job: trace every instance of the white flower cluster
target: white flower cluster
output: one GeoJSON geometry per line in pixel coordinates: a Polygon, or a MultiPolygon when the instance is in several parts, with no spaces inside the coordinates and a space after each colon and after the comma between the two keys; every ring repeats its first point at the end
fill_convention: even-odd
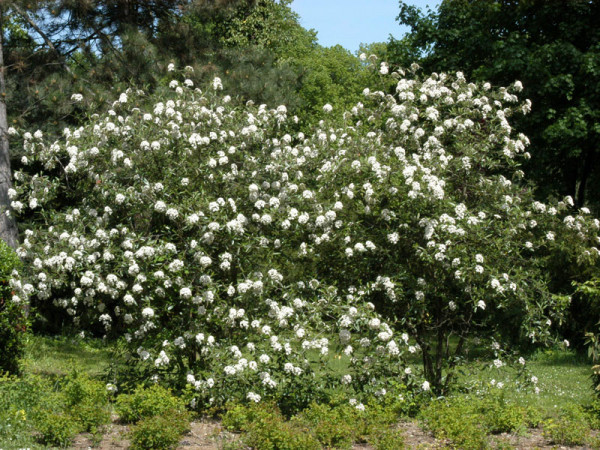
{"type": "MultiPolygon", "coordinates": [[[[61,140],[47,144],[41,135],[23,134],[25,169],[15,173],[15,188],[9,193],[14,211],[36,216],[35,229],[26,232],[19,254],[28,264],[11,282],[19,300],[51,301],[84,327],[89,317],[108,331],[122,332],[141,362],[156,372],[177,370],[177,358],[186,358],[189,380],[202,400],[237,398],[257,402],[298,378],[314,376],[308,353],[325,359],[338,344],[350,361],[349,371],[338,383],[381,394],[384,382],[376,375],[411,377],[403,356],[420,348],[378,313],[388,308],[401,313],[412,332],[431,304],[446,304],[441,321],[460,321],[466,307],[477,315],[491,314],[506,302],[526,302],[530,279],[518,268],[537,250],[556,243],[562,230],[547,227],[554,222],[575,235],[587,255],[596,256],[598,222],[583,211],[561,218],[571,208],[566,200],[553,207],[535,202],[497,169],[516,167],[528,143],[526,136],[512,136],[508,118],[513,111],[503,105],[516,101],[508,91],[497,92],[465,82],[464,77],[439,74],[422,81],[399,78],[394,96],[365,90],[365,98],[338,124],[332,105],[324,105],[325,119],[307,133],[294,132],[285,105],[270,110],[266,105],[236,107],[230,97],[222,97],[223,82],[216,77],[205,94],[188,82],[173,82],[174,89],[145,112],[131,106],[137,92],[126,91],[107,113],[76,130],[65,129],[61,140]],[[74,205],[42,214],[41,209],[68,189],[79,199],[74,205]],[[26,170],[32,163],[44,169],[33,175],[26,170]],[[510,259],[487,254],[500,248],[510,259]]],[[[384,62],[378,68],[383,77],[399,76],[384,62]]]]}

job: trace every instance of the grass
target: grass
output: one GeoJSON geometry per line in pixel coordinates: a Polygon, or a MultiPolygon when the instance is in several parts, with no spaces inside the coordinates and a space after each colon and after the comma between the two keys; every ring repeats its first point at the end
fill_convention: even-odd
{"type": "MultiPolygon", "coordinates": [[[[594,398],[590,379],[592,363],[587,357],[562,348],[541,349],[529,355],[525,355],[527,370],[538,379],[539,394],[535,394],[532,388],[527,390],[517,389],[514,382],[516,371],[509,367],[505,367],[500,370],[488,368],[493,358],[488,349],[475,347],[469,354],[462,365],[456,369],[461,374],[458,378],[460,388],[466,388],[473,391],[482,386],[489,386],[492,380],[503,383],[507,398],[524,406],[530,406],[536,409],[545,417],[555,416],[560,410],[575,404],[584,406],[590,404],[594,398]]],[[[326,363],[327,371],[339,376],[344,375],[350,364],[350,359],[342,352],[343,348],[332,346],[326,363]]],[[[310,350],[307,357],[317,373],[322,373],[323,369],[318,350],[310,350]]],[[[407,354],[407,361],[417,372],[422,366],[421,353],[407,354]]],[[[360,357],[360,348],[356,352],[360,357]]]]}
{"type": "Polygon", "coordinates": [[[23,374],[20,378],[8,377],[0,378],[0,448],[47,448],[36,441],[35,434],[34,417],[39,417],[39,411],[50,410],[59,404],[58,387],[61,381],[75,370],[86,374],[95,379],[100,380],[114,361],[115,345],[106,343],[99,339],[85,339],[78,336],[48,336],[28,335],[26,345],[26,353],[22,363],[23,374]]]}
{"type": "MultiPolygon", "coordinates": [[[[581,405],[589,404],[593,397],[590,378],[591,363],[584,357],[573,352],[560,349],[541,350],[527,358],[527,366],[530,372],[538,378],[539,395],[531,391],[515,390],[513,381],[515,372],[509,368],[504,368],[501,372],[484,368],[472,361],[461,367],[463,374],[458,380],[464,386],[488,385],[493,380],[504,383],[508,397],[526,406],[534,407],[547,416],[555,415],[555,411],[574,403],[581,405]]],[[[26,355],[24,362],[25,373],[45,376],[53,379],[68,374],[75,368],[96,378],[102,377],[113,361],[115,348],[113,344],[106,343],[100,339],[84,339],[77,336],[30,336],[27,345],[26,355]]],[[[332,351],[327,362],[328,368],[335,373],[344,374],[349,364],[349,358],[341,352],[332,351]]],[[[319,373],[318,352],[314,351],[309,358],[319,373]]],[[[415,359],[413,365],[417,368],[420,364],[420,359],[415,359]]]]}
{"type": "MultiPolygon", "coordinates": [[[[543,417],[557,417],[563,411],[574,405],[589,405],[594,398],[590,380],[591,364],[588,359],[571,351],[560,349],[550,349],[539,351],[526,357],[528,370],[538,378],[539,394],[535,394],[532,389],[522,390],[514,382],[515,370],[507,367],[500,369],[490,368],[487,359],[478,354],[471,356],[461,368],[462,375],[458,378],[461,388],[475,394],[483,387],[490,388],[492,379],[496,382],[503,382],[506,399],[524,407],[532,407],[543,417]]],[[[75,369],[100,380],[114,362],[115,358],[116,345],[97,339],[82,338],[77,336],[29,336],[26,349],[26,355],[23,362],[24,372],[23,380],[38,378],[52,384],[75,369]]],[[[329,370],[341,374],[345,373],[349,364],[349,358],[342,353],[340,348],[333,348],[325,362],[329,370]]],[[[22,447],[37,448],[29,430],[18,439],[22,447]]],[[[321,369],[318,352],[314,351],[308,355],[318,373],[321,369]]],[[[411,365],[416,372],[420,367],[420,357],[411,355],[411,365]]],[[[11,448],[11,442],[4,441],[0,432],[0,448],[11,448]]],[[[14,405],[18,411],[22,409],[29,416],[26,405],[14,405]]]]}
{"type": "Polygon", "coordinates": [[[514,370],[506,369],[500,377],[496,370],[481,371],[464,378],[463,382],[472,382],[478,379],[488,383],[493,379],[505,384],[507,398],[515,401],[524,406],[531,406],[547,417],[555,416],[561,409],[565,409],[574,404],[581,405],[589,405],[593,399],[593,394],[590,377],[591,371],[591,363],[585,358],[571,351],[555,349],[547,349],[534,354],[527,360],[527,367],[533,376],[538,378],[539,395],[530,389],[525,391],[514,388],[514,370]]]}
{"type": "Polygon", "coordinates": [[[99,339],[85,339],[78,336],[43,336],[29,335],[26,347],[26,355],[23,361],[24,373],[46,376],[54,378],[66,375],[75,368],[95,378],[101,377],[107,370],[113,360],[115,348],[113,344],[108,344],[99,339]]]}

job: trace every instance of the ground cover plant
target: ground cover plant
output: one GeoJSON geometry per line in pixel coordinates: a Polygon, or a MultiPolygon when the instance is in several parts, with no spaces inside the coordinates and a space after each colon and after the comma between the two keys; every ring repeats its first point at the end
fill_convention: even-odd
{"type": "Polygon", "coordinates": [[[299,414],[287,421],[275,405],[267,403],[257,405],[253,404],[248,406],[236,405],[230,407],[223,417],[223,426],[232,431],[245,432],[241,439],[243,443],[253,448],[308,448],[351,448],[356,443],[368,443],[379,449],[403,448],[403,433],[393,428],[398,416],[397,412],[393,407],[385,408],[375,405],[367,410],[359,410],[347,404],[338,405],[312,404],[299,414]]]}
{"type": "Polygon", "coordinates": [[[494,352],[494,366],[503,367],[510,359],[503,342],[518,339],[544,343],[550,339],[552,322],[560,320],[569,298],[549,290],[548,262],[557,253],[583,268],[595,262],[598,222],[585,208],[575,211],[569,198],[551,205],[538,202],[522,181],[519,160],[528,157],[526,135],[512,136],[509,117],[529,111],[530,103],[517,101],[520,82],[502,90],[467,82],[462,74],[421,76],[416,69],[393,71],[385,63],[377,64],[383,88],[394,92],[364,90],[364,101],[343,114],[324,105],[325,119],[306,132],[300,132],[284,106],[239,104],[221,92],[222,83],[217,77],[204,93],[174,68],[168,90],[150,97],[134,89],[122,94],[107,114],[91,116],[88,124],[74,130],[65,129],[63,139],[47,143],[41,132],[22,134],[25,168],[15,173],[13,209],[32,218],[18,254],[27,264],[12,281],[16,302],[28,299],[43,312],[71,317],[75,325],[127,341],[131,360],[141,377],[179,388],[187,384],[192,389],[191,404],[197,408],[220,407],[228,402],[295,399],[287,407],[290,413],[306,408],[314,400],[327,400],[328,391],[340,391],[359,409],[372,396],[398,395],[398,383],[407,391],[445,393],[453,380],[453,370],[469,343],[484,341],[494,352]],[[333,351],[349,358],[346,372],[340,375],[325,363],[333,351]],[[412,371],[406,356],[420,353],[424,372],[412,371]],[[316,351],[321,361],[318,373],[310,358],[316,351]]]}
{"type": "Polygon", "coordinates": [[[485,448],[488,444],[488,434],[523,432],[528,429],[537,427],[541,419],[537,411],[531,408],[525,408],[514,402],[507,402],[502,391],[493,391],[482,397],[457,396],[449,399],[440,399],[433,401],[422,410],[421,415],[425,425],[429,429],[437,436],[450,439],[458,448],[485,448]]]}
{"type": "MultiPolygon", "coordinates": [[[[463,434],[453,444],[462,448],[478,436],[489,446],[505,438],[490,433],[505,430],[524,439],[532,433],[545,437],[539,444],[554,441],[558,445],[566,445],[566,439],[584,435],[584,443],[593,447],[597,429],[600,416],[591,396],[589,361],[563,348],[557,348],[530,355],[526,358],[530,372],[539,378],[537,394],[513,382],[515,369],[484,366],[475,357],[460,367],[466,374],[457,381],[457,391],[446,399],[429,402],[429,398],[412,398],[387,395],[382,399],[373,399],[358,409],[340,393],[330,402],[313,403],[298,413],[284,414],[273,403],[228,404],[218,415],[218,426],[228,430],[215,438],[223,448],[242,448],[250,443],[273,442],[293,446],[297,442],[322,448],[324,442],[336,442],[337,447],[366,443],[375,448],[398,448],[404,440],[408,446],[416,445],[414,428],[407,431],[403,423],[414,421],[440,438],[450,439],[457,429],[470,429],[473,434],[463,434]],[[573,419],[584,417],[573,425],[573,419]]],[[[104,405],[106,390],[111,403],[108,407],[114,417],[112,427],[123,430],[115,443],[125,439],[141,448],[156,448],[184,440],[189,442],[190,436],[182,433],[196,417],[180,413],[186,401],[186,395],[177,398],[159,385],[140,386],[129,393],[113,392],[114,386],[103,381],[89,384],[89,373],[98,380],[115,357],[110,345],[102,341],[77,336],[51,337],[36,336],[34,344],[26,347],[26,361],[36,355],[38,346],[47,352],[42,368],[53,365],[54,371],[40,370],[40,366],[24,363],[22,377],[3,378],[0,384],[0,448],[43,448],[42,438],[71,443],[75,433],[81,434],[84,429],[77,420],[76,407],[63,408],[66,403],[104,405]],[[55,411],[55,418],[35,417],[41,411],[55,411]],[[90,400],[99,394],[102,400],[84,401],[82,392],[92,392],[90,400]],[[73,374],[71,366],[86,367],[73,374]],[[129,432],[123,427],[123,421],[128,423],[129,432]]],[[[88,442],[100,442],[109,427],[99,426],[88,442]]],[[[331,362],[339,362],[338,358],[331,353],[331,362]]],[[[523,440],[512,444],[521,449],[523,440]]]]}
{"type": "Polygon", "coordinates": [[[66,447],[71,443],[77,433],[88,432],[99,437],[110,420],[109,393],[106,388],[106,383],[89,378],[86,374],[73,372],[61,381],[57,381],[52,378],[29,374],[21,378],[5,376],[0,379],[1,407],[0,420],[2,424],[0,430],[0,445],[10,448],[23,445],[34,447],[40,445],[66,447]]]}
{"type": "Polygon", "coordinates": [[[12,298],[14,293],[9,285],[9,281],[13,271],[20,265],[19,259],[14,251],[2,240],[0,240],[0,349],[2,349],[2,357],[0,360],[0,373],[4,372],[15,373],[19,373],[19,360],[24,354],[25,343],[28,321],[25,310],[25,303],[12,298]]]}

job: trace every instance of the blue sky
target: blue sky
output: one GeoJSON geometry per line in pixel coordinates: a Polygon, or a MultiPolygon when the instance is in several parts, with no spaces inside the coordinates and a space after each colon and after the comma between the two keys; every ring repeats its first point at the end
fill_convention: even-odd
{"type": "MultiPolygon", "coordinates": [[[[399,25],[395,19],[399,12],[399,0],[294,0],[291,6],[293,10],[300,15],[302,27],[315,29],[318,33],[319,43],[324,46],[331,46],[339,44],[355,53],[361,43],[383,42],[387,41],[390,34],[397,38],[401,37],[408,29],[399,25]]],[[[427,6],[434,7],[440,2],[435,0],[406,0],[406,3],[418,6],[423,9],[427,6]]]]}

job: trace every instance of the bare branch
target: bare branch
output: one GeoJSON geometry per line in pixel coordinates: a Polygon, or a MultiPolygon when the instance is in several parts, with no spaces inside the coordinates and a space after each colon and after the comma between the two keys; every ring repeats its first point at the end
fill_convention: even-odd
{"type": "Polygon", "coordinates": [[[12,7],[19,15],[25,19],[30,26],[36,31],[48,46],[56,55],[60,63],[70,75],[73,75],[72,71],[66,62],[64,57],[57,49],[53,43],[43,30],[38,26],[32,18],[15,3],[12,7]]]}

